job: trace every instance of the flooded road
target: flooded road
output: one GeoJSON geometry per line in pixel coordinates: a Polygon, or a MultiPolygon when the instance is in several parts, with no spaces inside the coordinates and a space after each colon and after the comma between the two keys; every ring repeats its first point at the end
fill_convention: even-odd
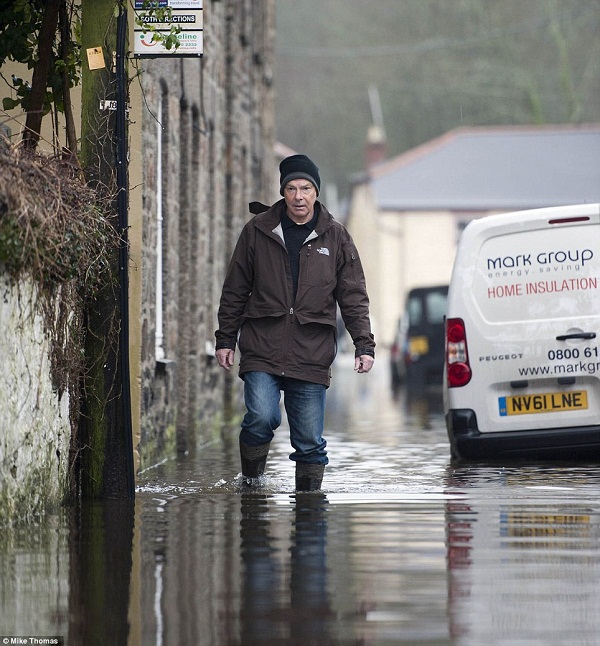
{"type": "Polygon", "coordinates": [[[262,488],[252,493],[240,490],[237,427],[225,429],[190,455],[150,468],[140,475],[135,505],[115,503],[56,511],[39,524],[3,530],[0,540],[0,635],[62,636],[67,644],[201,645],[350,644],[562,645],[600,645],[600,510],[598,465],[450,465],[440,395],[408,397],[406,393],[391,394],[385,357],[370,376],[353,374],[351,361],[340,357],[329,394],[326,433],[330,460],[320,493],[294,494],[294,467],[285,427],[276,435],[262,488]]]}

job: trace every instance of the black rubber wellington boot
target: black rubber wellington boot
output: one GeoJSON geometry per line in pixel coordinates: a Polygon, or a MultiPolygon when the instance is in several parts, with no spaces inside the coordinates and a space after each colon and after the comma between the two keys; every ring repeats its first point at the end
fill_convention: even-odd
{"type": "Polygon", "coordinates": [[[296,468],[295,475],[296,491],[320,491],[324,472],[325,465],[315,464],[311,464],[296,462],[296,468]]]}
{"type": "Polygon", "coordinates": [[[248,484],[257,484],[258,480],[265,470],[266,462],[270,447],[270,443],[256,446],[251,446],[244,444],[240,439],[240,453],[243,479],[248,484]]]}

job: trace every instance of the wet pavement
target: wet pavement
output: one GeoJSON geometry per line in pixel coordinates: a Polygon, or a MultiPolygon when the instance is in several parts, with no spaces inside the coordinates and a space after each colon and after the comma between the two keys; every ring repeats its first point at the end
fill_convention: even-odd
{"type": "Polygon", "coordinates": [[[450,465],[440,394],[391,394],[385,358],[369,376],[353,374],[351,358],[339,357],[328,397],[327,437],[330,460],[320,493],[296,494],[286,427],[279,430],[270,455],[266,477],[259,490],[247,492],[240,489],[237,427],[217,432],[192,454],[149,468],[140,476],[135,504],[114,502],[60,510],[36,524],[2,530],[0,538],[0,636],[62,636],[67,644],[191,645],[370,644],[579,646],[600,644],[600,468],[596,464],[450,465]]]}

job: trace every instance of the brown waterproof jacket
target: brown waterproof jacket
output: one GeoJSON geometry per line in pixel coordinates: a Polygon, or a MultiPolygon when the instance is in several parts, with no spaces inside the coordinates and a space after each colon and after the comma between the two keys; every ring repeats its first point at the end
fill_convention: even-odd
{"type": "Polygon", "coordinates": [[[356,355],[374,353],[375,343],[370,324],[368,299],[363,271],[357,250],[348,231],[321,204],[316,226],[302,246],[297,293],[294,303],[291,270],[280,221],[286,201],[280,200],[265,212],[256,216],[245,225],[235,248],[224,282],[218,315],[219,327],[216,333],[216,348],[234,348],[238,340],[240,352],[240,375],[248,371],[259,371],[329,385],[330,381],[330,368],[336,353],[336,302],[356,349],[356,355]]]}

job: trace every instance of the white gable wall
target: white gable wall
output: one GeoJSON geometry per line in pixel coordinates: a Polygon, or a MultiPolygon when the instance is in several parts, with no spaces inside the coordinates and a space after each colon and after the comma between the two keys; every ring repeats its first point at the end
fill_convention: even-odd
{"type": "Polygon", "coordinates": [[[406,293],[412,288],[449,283],[456,247],[456,228],[454,216],[448,212],[383,212],[378,215],[378,232],[382,239],[381,267],[378,280],[386,286],[384,298],[376,306],[379,312],[378,329],[380,342],[388,346],[393,340],[398,320],[402,313],[406,293]],[[394,237],[394,230],[401,232],[401,236],[394,237]]]}
{"type": "Polygon", "coordinates": [[[413,287],[442,284],[449,282],[453,264],[457,238],[456,220],[451,212],[376,211],[371,186],[367,183],[355,185],[348,222],[348,227],[357,245],[365,273],[370,301],[371,316],[379,349],[389,347],[394,338],[398,319],[402,313],[406,292],[413,287]]]}

